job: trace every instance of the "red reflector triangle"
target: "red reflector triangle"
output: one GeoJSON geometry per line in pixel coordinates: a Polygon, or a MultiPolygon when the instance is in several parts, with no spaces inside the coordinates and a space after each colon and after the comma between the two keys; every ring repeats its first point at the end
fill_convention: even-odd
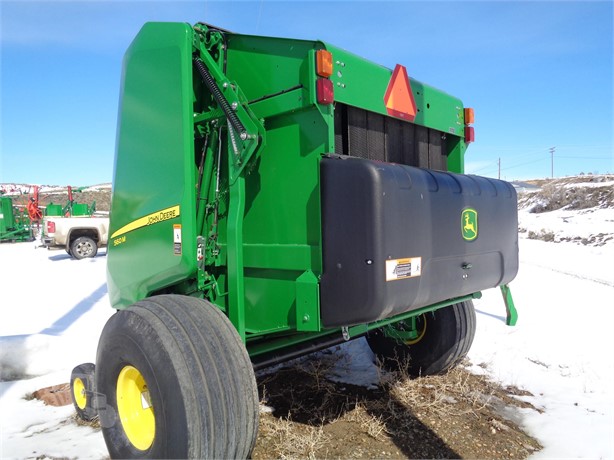
{"type": "Polygon", "coordinates": [[[384,97],[384,102],[389,115],[411,121],[413,121],[417,113],[416,106],[406,69],[403,65],[397,64],[393,72],[384,97]]]}

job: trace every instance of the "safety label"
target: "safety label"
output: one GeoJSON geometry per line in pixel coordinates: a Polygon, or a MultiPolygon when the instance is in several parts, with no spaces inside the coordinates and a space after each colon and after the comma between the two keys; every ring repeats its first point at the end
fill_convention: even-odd
{"type": "Polygon", "coordinates": [[[174,255],[181,255],[182,253],[182,243],[181,228],[181,224],[174,224],[173,227],[174,250],[174,255]]]}
{"type": "Polygon", "coordinates": [[[414,257],[412,258],[394,259],[386,260],[386,281],[392,281],[421,276],[421,257],[414,257]]]}

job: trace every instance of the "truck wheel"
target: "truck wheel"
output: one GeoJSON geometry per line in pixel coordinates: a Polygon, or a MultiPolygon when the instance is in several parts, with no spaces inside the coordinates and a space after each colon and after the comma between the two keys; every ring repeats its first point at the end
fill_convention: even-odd
{"type": "Polygon", "coordinates": [[[467,354],[475,337],[476,318],[473,301],[467,301],[424,314],[417,318],[418,337],[413,340],[404,341],[394,338],[395,331],[402,332],[403,325],[399,323],[388,326],[394,330],[383,328],[375,331],[367,336],[367,341],[371,349],[387,368],[397,370],[401,368],[406,371],[412,376],[443,374],[460,362],[467,354]]]}
{"type": "Polygon", "coordinates": [[[78,417],[85,421],[91,421],[97,416],[97,412],[92,404],[93,396],[95,387],[94,383],[95,365],[92,363],[85,363],[74,368],[71,373],[70,384],[70,392],[73,404],[77,413],[78,417]]]}
{"type": "Polygon", "coordinates": [[[76,239],[71,243],[69,255],[70,254],[76,259],[90,258],[95,256],[97,253],[97,244],[93,239],[83,236],[76,239]]]}
{"type": "Polygon", "coordinates": [[[259,411],[258,395],[253,368],[245,347],[231,323],[219,309],[204,300],[179,295],[161,295],[142,300],[111,317],[104,328],[98,346],[96,372],[97,393],[106,400],[105,410],[100,409],[101,427],[111,458],[245,458],[250,455],[256,440],[259,411]]]}

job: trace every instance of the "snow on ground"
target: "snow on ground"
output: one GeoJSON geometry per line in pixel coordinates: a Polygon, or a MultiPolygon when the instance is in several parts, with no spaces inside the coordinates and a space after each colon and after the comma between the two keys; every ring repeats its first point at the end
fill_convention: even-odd
{"type": "Polygon", "coordinates": [[[545,449],[535,456],[541,458],[614,458],[614,335],[611,328],[614,323],[614,245],[598,249],[566,243],[559,244],[522,239],[520,249],[520,271],[518,277],[510,284],[519,313],[519,319],[516,327],[505,326],[505,313],[498,290],[485,291],[483,298],[475,302],[478,318],[478,330],[469,356],[478,373],[481,368],[477,366],[484,363],[489,374],[505,384],[512,384],[531,392],[534,396],[525,399],[544,410],[541,414],[533,410],[524,409],[521,424],[539,439],[545,449]]]}
{"type": "Polygon", "coordinates": [[[598,209],[591,208],[583,210],[570,210],[562,209],[541,213],[533,213],[526,209],[520,209],[519,216],[521,224],[521,232],[528,234],[530,238],[548,240],[557,242],[566,241],[576,242],[581,244],[606,242],[614,239],[614,208],[598,209]]]}
{"type": "MultiPolygon", "coordinates": [[[[475,372],[485,372],[505,385],[515,385],[534,394],[522,397],[544,412],[526,409],[509,413],[544,445],[544,450],[536,454],[535,458],[614,458],[614,335],[611,328],[614,322],[614,240],[587,244],[567,242],[558,243],[527,239],[526,231],[520,241],[520,272],[511,285],[519,316],[517,327],[505,326],[505,310],[498,290],[485,291],[483,298],[475,302],[478,318],[476,338],[469,355],[475,372]]],[[[105,282],[105,251],[93,260],[71,260],[66,253],[34,248],[34,243],[0,244],[0,278],[2,285],[0,340],[0,458],[56,457],[104,458],[107,454],[100,431],[75,424],[72,406],[54,408],[26,397],[37,389],[69,381],[70,370],[79,363],[94,361],[98,337],[106,319],[114,312],[109,306],[105,282]]],[[[336,380],[369,385],[378,384],[379,374],[364,339],[339,347],[335,352],[341,355],[331,373],[336,380]]],[[[589,234],[608,233],[613,219],[610,208],[589,212],[574,211],[575,235],[585,239],[589,234]]],[[[538,215],[520,212],[520,226],[528,228],[539,215],[539,226],[559,237],[567,231],[568,222],[548,212],[538,215]]]]}
{"type": "Polygon", "coordinates": [[[74,410],[72,406],[54,407],[44,405],[41,401],[25,399],[33,392],[48,386],[68,382],[72,368],[83,362],[94,362],[98,337],[107,319],[113,311],[109,306],[105,280],[106,259],[104,249],[97,258],[79,261],[71,259],[64,251],[49,251],[41,248],[35,249],[36,243],[19,243],[15,244],[0,244],[0,278],[2,285],[0,336],[0,458],[35,458],[43,455],[58,458],[102,458],[108,455],[100,432],[85,426],[78,426],[72,417],[74,410]]]}

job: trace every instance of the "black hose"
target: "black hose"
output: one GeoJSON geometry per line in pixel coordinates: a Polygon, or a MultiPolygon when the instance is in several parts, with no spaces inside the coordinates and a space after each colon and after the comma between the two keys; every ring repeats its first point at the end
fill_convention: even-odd
{"type": "Polygon", "coordinates": [[[246,130],[245,128],[218,87],[213,77],[201,59],[195,57],[194,63],[200,74],[203,81],[226,116],[234,129],[242,139],[245,137],[246,130]]]}

